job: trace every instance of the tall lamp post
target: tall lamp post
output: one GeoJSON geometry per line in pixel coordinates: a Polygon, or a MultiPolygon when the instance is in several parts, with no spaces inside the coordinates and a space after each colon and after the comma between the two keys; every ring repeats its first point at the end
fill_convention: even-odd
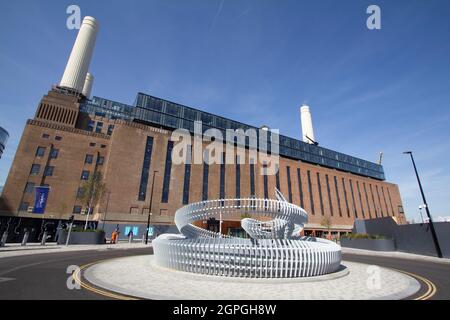
{"type": "Polygon", "coordinates": [[[150,196],[149,211],[149,213],[147,223],[146,233],[145,240],[145,244],[148,244],[148,236],[150,225],[150,221],[152,213],[151,211],[152,207],[153,195],[155,178],[156,174],[159,171],[154,171],[153,174],[152,184],[152,188],[150,196]]]}
{"type": "Polygon", "coordinates": [[[426,201],[424,193],[418,173],[413,156],[412,151],[407,151],[402,153],[407,154],[409,154],[411,158],[414,169],[417,179],[421,193],[423,201],[423,207],[425,207],[427,215],[429,219],[429,223],[432,236],[437,254],[439,258],[442,258],[442,253],[439,244],[433,221],[426,201]]]}

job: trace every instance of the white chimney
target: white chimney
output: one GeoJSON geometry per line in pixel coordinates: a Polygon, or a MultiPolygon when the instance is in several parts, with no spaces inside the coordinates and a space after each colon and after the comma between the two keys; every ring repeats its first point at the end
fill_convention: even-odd
{"type": "Polygon", "coordinates": [[[59,86],[74,89],[80,93],[82,92],[89,66],[92,57],[96,39],[96,35],[98,30],[98,24],[95,18],[87,16],[83,19],[82,24],[77,36],[68,61],[61,81],[59,86]]]}
{"type": "Polygon", "coordinates": [[[303,141],[312,145],[315,141],[314,133],[313,129],[312,120],[310,109],[308,105],[302,105],[300,109],[301,115],[302,138],[303,141]]]}
{"type": "Polygon", "coordinates": [[[82,94],[87,98],[89,98],[90,97],[93,84],[94,78],[90,73],[87,73],[86,76],[84,84],[82,91],[82,94]]]}

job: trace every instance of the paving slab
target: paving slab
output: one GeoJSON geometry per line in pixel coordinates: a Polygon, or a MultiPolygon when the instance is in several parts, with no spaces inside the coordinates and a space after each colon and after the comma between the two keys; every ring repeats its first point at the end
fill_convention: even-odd
{"type": "Polygon", "coordinates": [[[160,267],[156,265],[154,255],[143,255],[114,259],[96,264],[86,269],[83,275],[87,281],[94,285],[114,292],[145,299],[224,300],[332,300],[401,299],[411,296],[421,288],[417,280],[405,274],[390,269],[358,263],[343,261],[340,274],[323,278],[305,280],[305,278],[289,279],[248,279],[194,274],[160,267]]]}
{"type": "Polygon", "coordinates": [[[140,242],[136,243],[121,242],[123,243],[111,244],[89,245],[71,245],[67,246],[63,245],[58,245],[55,243],[49,243],[42,247],[39,243],[32,243],[25,246],[20,246],[20,244],[9,244],[4,247],[0,247],[0,259],[3,258],[19,256],[25,255],[40,254],[46,254],[66,252],[76,251],[103,250],[121,250],[143,248],[147,247],[150,248],[151,244],[146,245],[140,242]]]}

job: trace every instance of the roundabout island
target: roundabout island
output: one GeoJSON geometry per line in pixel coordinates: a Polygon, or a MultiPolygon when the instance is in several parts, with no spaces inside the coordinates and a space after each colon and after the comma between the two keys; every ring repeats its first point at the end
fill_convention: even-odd
{"type": "Polygon", "coordinates": [[[245,300],[360,299],[401,299],[409,297],[421,289],[419,282],[409,275],[389,269],[360,263],[341,261],[341,246],[331,241],[318,238],[301,236],[301,232],[308,219],[307,213],[301,208],[286,201],[280,191],[276,190],[277,199],[222,199],[198,202],[180,208],[175,215],[175,222],[181,234],[162,234],[153,241],[154,255],[143,255],[116,259],[96,264],[84,270],[83,276],[90,284],[121,295],[125,298],[207,300],[245,300]],[[194,222],[214,217],[221,220],[225,215],[228,219],[241,217],[241,226],[248,233],[248,238],[231,237],[195,226],[194,222]]]}

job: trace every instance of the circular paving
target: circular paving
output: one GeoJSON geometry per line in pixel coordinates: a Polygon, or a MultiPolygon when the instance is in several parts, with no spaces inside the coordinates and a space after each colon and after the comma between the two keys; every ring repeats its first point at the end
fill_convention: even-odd
{"type": "Polygon", "coordinates": [[[363,299],[401,299],[412,295],[421,289],[417,280],[405,274],[378,266],[342,261],[343,266],[335,273],[312,278],[278,279],[248,279],[194,274],[162,268],[155,264],[153,255],[143,255],[110,260],[93,265],[84,271],[84,278],[93,285],[118,293],[130,296],[147,299],[219,300],[265,300],[342,299],[346,300],[363,299]]]}

